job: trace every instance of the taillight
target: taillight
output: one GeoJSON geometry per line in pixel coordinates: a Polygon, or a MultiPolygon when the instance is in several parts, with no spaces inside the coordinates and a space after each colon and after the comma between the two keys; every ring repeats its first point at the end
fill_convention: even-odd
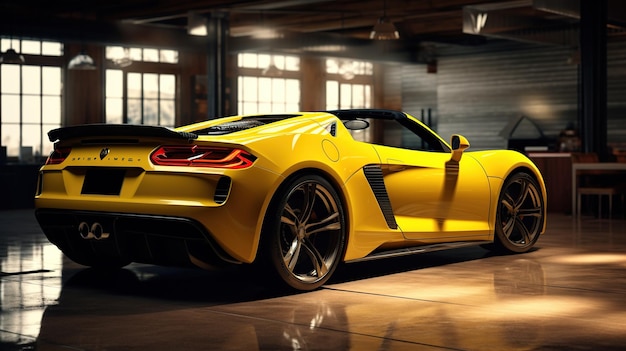
{"type": "Polygon", "coordinates": [[[55,147],[54,151],[50,154],[45,164],[48,165],[60,164],[61,163],[67,158],[71,151],[71,148],[57,148],[55,147]]]}
{"type": "Polygon", "coordinates": [[[150,157],[152,162],[157,165],[172,166],[190,166],[237,169],[247,168],[252,165],[256,157],[241,149],[191,145],[187,146],[162,146],[153,152],[150,157]]]}

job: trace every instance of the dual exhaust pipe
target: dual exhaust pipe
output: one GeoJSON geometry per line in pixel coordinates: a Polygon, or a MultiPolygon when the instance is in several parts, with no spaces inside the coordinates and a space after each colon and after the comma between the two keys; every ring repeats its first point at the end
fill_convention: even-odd
{"type": "Polygon", "coordinates": [[[86,240],[92,239],[96,240],[100,240],[107,239],[110,235],[110,233],[105,232],[103,227],[99,222],[94,222],[91,226],[86,222],[81,222],[78,227],[78,231],[81,237],[86,240]]]}

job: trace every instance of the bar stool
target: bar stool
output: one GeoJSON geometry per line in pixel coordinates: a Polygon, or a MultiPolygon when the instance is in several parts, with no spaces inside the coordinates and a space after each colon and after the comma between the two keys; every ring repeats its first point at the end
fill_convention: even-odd
{"type": "MultiPolygon", "coordinates": [[[[619,194],[621,198],[622,209],[624,205],[624,188],[618,184],[611,184],[611,182],[607,185],[606,180],[602,177],[610,174],[600,171],[589,171],[583,176],[587,177],[585,184],[577,187],[576,192],[577,195],[576,204],[577,215],[580,219],[581,211],[582,195],[597,195],[598,199],[598,217],[601,218],[602,214],[602,200],[603,196],[608,196],[609,214],[609,218],[612,218],[613,204],[613,196],[619,194]]],[[[593,163],[600,162],[597,153],[580,153],[578,154],[572,154],[573,162],[584,163],[593,163]]]]}
{"type": "Polygon", "coordinates": [[[613,196],[619,194],[621,198],[621,203],[623,208],[624,202],[624,195],[615,187],[579,187],[577,190],[577,215],[579,219],[581,214],[581,209],[582,195],[598,195],[598,217],[601,218],[602,212],[602,196],[608,196],[609,212],[609,218],[613,217],[612,216],[612,204],[613,196]]]}

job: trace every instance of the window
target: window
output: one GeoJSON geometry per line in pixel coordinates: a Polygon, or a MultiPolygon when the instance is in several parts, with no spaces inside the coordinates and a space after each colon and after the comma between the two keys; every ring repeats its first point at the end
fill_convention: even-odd
{"type": "Polygon", "coordinates": [[[178,63],[178,52],[171,50],[166,50],[139,48],[106,47],[106,58],[112,62],[111,68],[106,70],[106,90],[105,95],[106,123],[122,124],[120,123],[134,124],[157,125],[169,127],[175,127],[177,96],[177,79],[174,66],[178,63]]]}
{"type": "Polygon", "coordinates": [[[299,57],[289,56],[245,53],[238,55],[238,66],[240,74],[238,78],[238,114],[272,113],[293,112],[299,111],[300,103],[299,57]]]}
{"type": "Polygon", "coordinates": [[[1,136],[0,144],[6,148],[7,157],[18,159],[22,162],[36,162],[38,157],[45,157],[53,150],[53,144],[47,139],[47,131],[61,127],[62,93],[62,61],[63,47],[61,43],[42,41],[1,39],[0,44],[0,50],[4,52],[11,47],[25,57],[25,64],[0,64],[0,122],[1,136]]]}
{"type": "MultiPolygon", "coordinates": [[[[329,79],[326,82],[326,110],[365,108],[371,108],[372,104],[373,64],[369,62],[348,60],[344,59],[326,59],[326,72],[329,79]]],[[[371,129],[350,131],[355,140],[364,141],[371,141],[372,137],[371,129]]]]}
{"type": "Polygon", "coordinates": [[[437,138],[430,132],[408,120],[397,120],[383,120],[382,126],[384,131],[381,145],[400,148],[424,151],[449,152],[448,148],[437,138]]]}

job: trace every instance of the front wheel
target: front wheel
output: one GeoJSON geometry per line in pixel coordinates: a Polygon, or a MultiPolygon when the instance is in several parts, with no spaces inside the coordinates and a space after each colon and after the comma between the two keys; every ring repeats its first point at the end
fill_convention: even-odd
{"type": "Polygon", "coordinates": [[[318,288],[328,280],[342,259],[346,238],[345,217],[340,197],[328,181],[318,175],[304,175],[291,180],[279,189],[269,210],[264,227],[263,237],[267,244],[266,253],[271,269],[275,270],[279,278],[290,287],[302,291],[308,291],[318,288]]]}
{"type": "Polygon", "coordinates": [[[526,173],[520,172],[512,175],[505,182],[500,194],[497,206],[494,245],[497,250],[507,252],[520,253],[529,251],[537,241],[543,226],[545,214],[545,203],[539,186],[536,180],[526,173]]]}

